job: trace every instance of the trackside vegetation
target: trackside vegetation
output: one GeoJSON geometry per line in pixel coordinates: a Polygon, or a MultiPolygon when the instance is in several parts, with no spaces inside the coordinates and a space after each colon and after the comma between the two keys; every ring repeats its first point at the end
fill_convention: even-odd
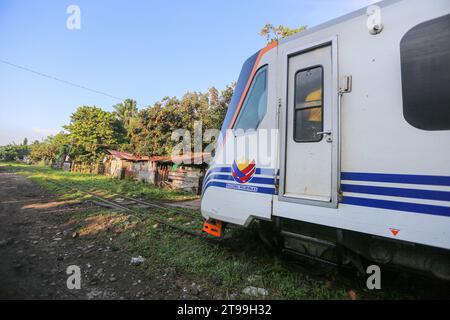
{"type": "Polygon", "coordinates": [[[171,189],[161,189],[149,184],[132,180],[119,180],[106,176],[102,175],[79,173],[71,173],[41,165],[27,165],[19,163],[5,162],[0,165],[10,171],[24,175],[43,187],[47,187],[52,186],[46,181],[50,181],[58,182],[78,188],[85,191],[100,191],[115,194],[119,194],[131,197],[139,197],[145,199],[152,199],[164,201],[166,200],[179,201],[197,199],[197,195],[171,189]]]}

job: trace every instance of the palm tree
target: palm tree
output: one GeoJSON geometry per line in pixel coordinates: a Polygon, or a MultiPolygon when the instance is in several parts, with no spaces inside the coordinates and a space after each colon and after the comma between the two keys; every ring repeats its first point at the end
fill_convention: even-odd
{"type": "Polygon", "coordinates": [[[120,120],[123,124],[124,128],[128,130],[130,126],[130,124],[133,118],[137,116],[138,110],[136,101],[131,99],[127,99],[120,103],[114,106],[115,112],[114,112],[118,120],[120,120]]]}

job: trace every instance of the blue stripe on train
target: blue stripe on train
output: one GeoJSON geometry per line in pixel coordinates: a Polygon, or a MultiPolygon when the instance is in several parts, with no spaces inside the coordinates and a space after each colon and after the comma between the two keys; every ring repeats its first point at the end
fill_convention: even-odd
{"type": "Polygon", "coordinates": [[[446,186],[450,186],[450,176],[438,176],[418,175],[396,174],[390,174],[368,173],[353,173],[345,172],[340,175],[342,180],[360,181],[375,182],[382,182],[391,183],[408,184],[427,185],[446,186]]]}
{"type": "Polygon", "coordinates": [[[409,198],[423,199],[443,201],[450,201],[450,192],[442,191],[425,190],[415,189],[394,188],[388,187],[369,186],[357,185],[342,184],[341,189],[345,192],[366,194],[387,196],[409,198]]]}
{"type": "MultiPolygon", "coordinates": [[[[231,167],[217,167],[210,169],[207,173],[207,174],[205,178],[209,175],[213,173],[221,172],[222,173],[231,173],[231,167]]],[[[256,170],[256,174],[267,175],[275,175],[276,170],[274,169],[257,168],[256,170]]]]}
{"type": "MultiPolygon", "coordinates": [[[[209,170],[206,175],[204,179],[203,186],[204,186],[211,180],[210,176],[215,173],[231,173],[231,167],[217,167],[209,170]]],[[[274,176],[276,171],[275,169],[265,169],[257,168],[255,174],[258,175],[263,175],[274,176]]]]}
{"type": "Polygon", "coordinates": [[[450,217],[450,207],[437,206],[433,205],[422,204],[408,203],[402,202],[372,199],[361,198],[355,197],[350,197],[344,196],[343,204],[376,208],[400,211],[442,216],[450,217]]]}
{"type": "MultiPolygon", "coordinates": [[[[344,196],[342,203],[344,204],[407,212],[417,213],[450,217],[450,207],[433,205],[365,198],[344,196]]],[[[341,189],[345,192],[409,198],[443,201],[450,201],[450,192],[440,191],[398,188],[354,185],[349,184],[343,184],[341,189]]],[[[409,175],[389,174],[363,173],[342,173],[342,180],[381,182],[407,184],[450,186],[450,177],[442,176],[409,175]]],[[[247,184],[235,184],[218,181],[210,181],[215,179],[219,180],[234,181],[232,177],[228,175],[214,175],[214,173],[231,173],[231,167],[213,168],[207,175],[204,184],[205,186],[204,191],[210,187],[217,187],[249,192],[276,195],[276,189],[267,187],[258,187],[247,184]]],[[[250,182],[261,184],[274,185],[277,179],[273,178],[262,178],[256,177],[250,182]]],[[[276,170],[266,169],[257,169],[257,174],[271,175],[275,175],[276,170]]]]}

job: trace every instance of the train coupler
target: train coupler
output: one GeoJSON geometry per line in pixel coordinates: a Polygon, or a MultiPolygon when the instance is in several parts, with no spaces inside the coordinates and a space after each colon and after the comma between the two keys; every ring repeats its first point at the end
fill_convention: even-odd
{"type": "Polygon", "coordinates": [[[216,220],[206,220],[203,225],[203,231],[213,236],[221,238],[223,234],[224,225],[222,221],[216,220]]]}

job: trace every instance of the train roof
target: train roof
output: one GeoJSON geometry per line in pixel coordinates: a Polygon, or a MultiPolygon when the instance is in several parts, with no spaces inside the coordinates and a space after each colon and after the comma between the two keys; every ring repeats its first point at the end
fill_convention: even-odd
{"type": "MultiPolygon", "coordinates": [[[[279,40],[279,44],[283,44],[287,42],[292,41],[311,34],[321,30],[341,23],[366,14],[368,8],[366,7],[360,9],[340,17],[333,19],[329,21],[316,26],[293,35],[279,40]]],[[[382,8],[389,6],[403,0],[385,0],[383,1],[377,2],[371,5],[376,5],[382,8]]]]}

